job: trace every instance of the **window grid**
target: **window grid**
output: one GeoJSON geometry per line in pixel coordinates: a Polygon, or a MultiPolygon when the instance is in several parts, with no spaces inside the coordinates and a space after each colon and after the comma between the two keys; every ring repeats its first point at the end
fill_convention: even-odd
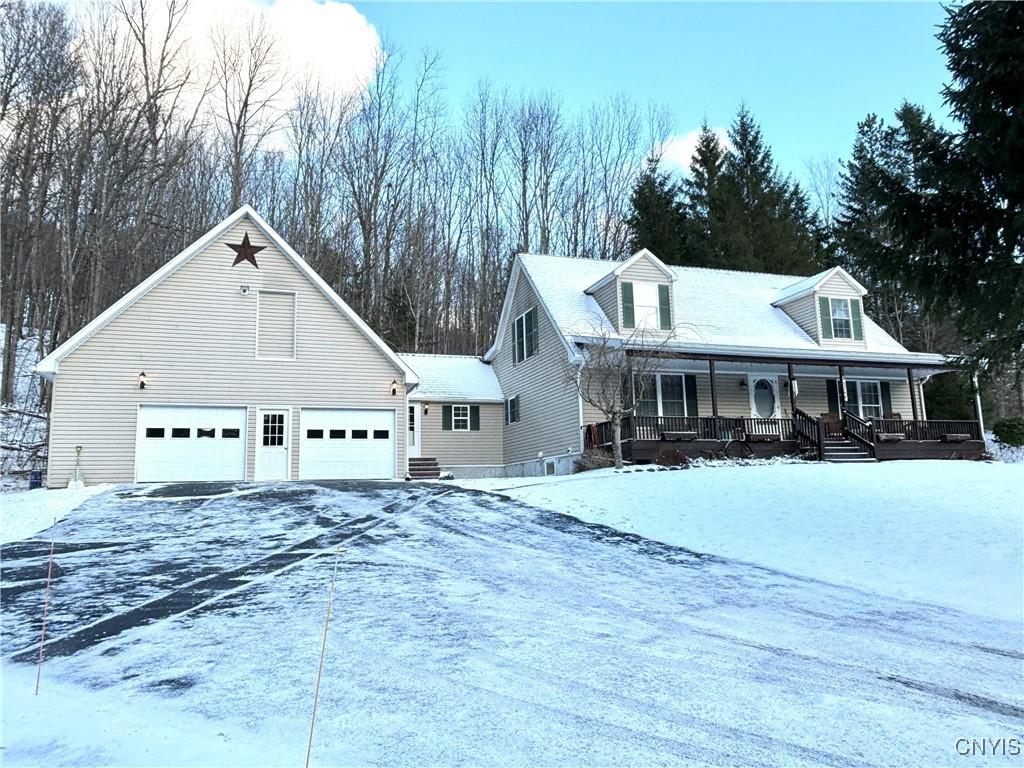
{"type": "Polygon", "coordinates": [[[278,413],[273,414],[264,414],[263,419],[263,446],[272,447],[284,446],[284,423],[285,419],[284,414],[278,413]]]}
{"type": "Polygon", "coordinates": [[[454,405],[452,408],[452,427],[453,431],[469,431],[470,427],[470,410],[468,405],[454,405]]]}
{"type": "Polygon", "coordinates": [[[834,298],[830,300],[831,317],[833,333],[833,337],[839,339],[852,339],[852,325],[850,303],[848,299],[838,299],[834,298]]]}

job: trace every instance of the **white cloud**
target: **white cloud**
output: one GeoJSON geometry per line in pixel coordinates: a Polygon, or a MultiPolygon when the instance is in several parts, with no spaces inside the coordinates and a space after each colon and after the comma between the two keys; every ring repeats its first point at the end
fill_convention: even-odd
{"type": "MultiPolygon", "coordinates": [[[[284,110],[292,104],[298,88],[306,81],[317,83],[326,91],[349,94],[361,88],[372,76],[383,47],[376,28],[349,3],[325,0],[192,0],[175,34],[192,73],[191,84],[184,94],[183,107],[190,111],[200,99],[214,69],[213,35],[221,30],[236,33],[243,39],[248,25],[263,19],[274,37],[278,67],[283,85],[276,100],[275,109],[284,110]]],[[[118,25],[127,40],[128,32],[125,22],[112,6],[100,6],[93,0],[68,0],[69,8],[84,29],[118,25]],[[97,8],[105,8],[106,13],[97,15],[97,8]]],[[[164,35],[167,0],[157,0],[148,6],[150,33],[154,44],[164,35]]],[[[216,94],[210,93],[205,102],[206,111],[217,109],[216,94]]],[[[279,143],[284,139],[276,135],[271,143],[279,143]]]]}
{"type": "MultiPolygon", "coordinates": [[[[698,127],[684,134],[677,134],[669,137],[662,145],[661,149],[663,166],[670,170],[680,171],[685,174],[689,172],[690,163],[696,148],[701,131],[698,127]]],[[[730,146],[727,133],[727,129],[719,127],[710,128],[724,147],[730,146]]]]}
{"type": "Polygon", "coordinates": [[[317,81],[326,88],[346,92],[358,89],[371,75],[381,49],[380,38],[374,26],[350,4],[327,0],[275,0],[268,4],[259,0],[200,0],[189,7],[184,31],[190,39],[190,48],[200,67],[208,66],[212,57],[209,40],[211,31],[228,25],[244,32],[246,25],[262,16],[276,37],[278,56],[293,88],[306,79],[317,81]]]}

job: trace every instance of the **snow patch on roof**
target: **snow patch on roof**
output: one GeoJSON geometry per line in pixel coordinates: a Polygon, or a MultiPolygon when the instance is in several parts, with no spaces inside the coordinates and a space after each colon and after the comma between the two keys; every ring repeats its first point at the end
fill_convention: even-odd
{"type": "Polygon", "coordinates": [[[399,353],[398,357],[419,376],[420,384],[410,395],[413,399],[426,400],[489,401],[502,402],[504,398],[492,366],[475,356],[399,353]]]}

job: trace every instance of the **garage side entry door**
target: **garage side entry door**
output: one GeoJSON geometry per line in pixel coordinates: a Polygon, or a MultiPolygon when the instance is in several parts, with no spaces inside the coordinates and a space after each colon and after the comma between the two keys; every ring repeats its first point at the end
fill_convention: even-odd
{"type": "Polygon", "coordinates": [[[139,410],[136,446],[136,481],[141,482],[201,481],[241,481],[245,479],[246,435],[246,407],[141,405],[139,410]]]}
{"type": "Polygon", "coordinates": [[[353,409],[302,409],[300,416],[300,440],[299,479],[391,479],[395,477],[395,416],[393,410],[353,409]]]}

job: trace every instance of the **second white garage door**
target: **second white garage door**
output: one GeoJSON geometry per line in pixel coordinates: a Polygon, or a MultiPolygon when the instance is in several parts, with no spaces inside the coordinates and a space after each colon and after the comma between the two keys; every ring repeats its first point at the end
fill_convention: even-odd
{"type": "Polygon", "coordinates": [[[391,479],[395,477],[395,416],[393,410],[347,409],[302,409],[300,419],[299,479],[391,479]]]}

